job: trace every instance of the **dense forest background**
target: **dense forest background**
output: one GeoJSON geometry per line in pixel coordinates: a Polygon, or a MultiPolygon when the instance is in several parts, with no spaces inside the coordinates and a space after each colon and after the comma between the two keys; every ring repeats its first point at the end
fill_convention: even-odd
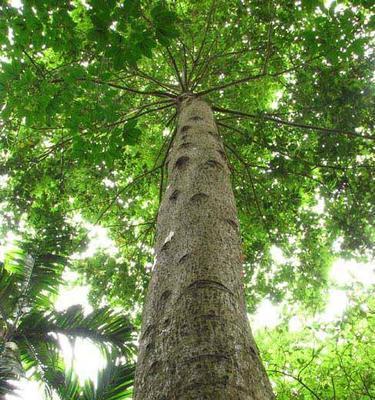
{"type": "MultiPolygon", "coordinates": [[[[0,3],[0,219],[1,260],[0,283],[0,396],[11,394],[22,376],[40,382],[47,396],[65,399],[131,399],[137,338],[141,323],[141,308],[153,263],[153,249],[157,211],[166,183],[165,160],[174,135],[177,99],[182,93],[193,92],[211,103],[232,169],[232,180],[239,214],[243,247],[243,273],[248,311],[254,323],[256,340],[278,399],[362,400],[375,398],[374,343],[375,318],[373,253],[374,249],[374,95],[374,6],[371,1],[290,1],[207,1],[25,0],[0,3]],[[71,349],[77,357],[87,341],[97,345],[103,357],[101,372],[84,383],[71,349]],[[87,288],[69,292],[67,285],[87,288]],[[90,302],[92,309],[73,304],[90,302]]],[[[85,354],[87,364],[99,356],[92,349],[85,354]]]]}

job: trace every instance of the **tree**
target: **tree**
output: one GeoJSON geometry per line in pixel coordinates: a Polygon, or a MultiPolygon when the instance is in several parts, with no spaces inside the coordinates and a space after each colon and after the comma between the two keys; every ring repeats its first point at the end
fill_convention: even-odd
{"type": "Polygon", "coordinates": [[[58,398],[62,400],[104,400],[129,398],[129,387],[133,382],[134,368],[131,359],[134,352],[133,329],[127,317],[104,307],[85,315],[80,305],[73,306],[66,310],[58,312],[53,309],[53,299],[62,281],[62,274],[65,262],[63,258],[52,254],[28,254],[26,250],[30,245],[23,243],[7,254],[0,272],[0,396],[11,393],[16,388],[12,382],[25,375],[25,372],[33,371],[33,376],[45,384],[48,398],[58,398]],[[87,381],[82,389],[72,366],[65,365],[61,352],[59,335],[64,335],[73,344],[77,338],[86,338],[99,345],[106,356],[108,365],[100,374],[97,384],[87,381]],[[122,362],[118,361],[122,356],[122,362]]]}
{"type": "MultiPolygon", "coordinates": [[[[213,245],[221,229],[215,219],[215,206],[198,189],[197,213],[186,214],[178,228],[167,232],[169,224],[178,223],[171,204],[178,203],[181,192],[165,192],[166,176],[173,183],[173,171],[190,170],[194,162],[189,135],[202,130],[212,118],[197,114],[190,116],[197,119],[180,126],[185,101],[199,102],[207,115],[213,110],[221,138],[216,136],[220,148],[202,167],[213,188],[217,171],[225,177],[229,157],[243,245],[244,277],[248,308],[252,309],[264,295],[276,300],[287,298],[303,302],[312,309],[319,307],[334,243],[340,243],[339,255],[363,257],[371,256],[373,236],[373,142],[371,111],[372,90],[368,83],[372,75],[371,29],[374,19],[368,1],[334,2],[327,9],[321,1],[240,2],[179,2],[99,1],[77,2],[62,5],[52,1],[25,1],[21,10],[2,5],[2,51],[6,57],[1,75],[3,132],[1,139],[6,162],[2,173],[9,178],[3,196],[5,212],[10,206],[9,227],[21,216],[38,237],[51,240],[49,246],[70,255],[83,245],[88,238],[72,217],[77,213],[92,223],[108,227],[122,252],[117,261],[106,260],[106,271],[98,260],[83,267],[97,294],[105,288],[113,303],[134,306],[142,301],[150,273],[154,229],[158,225],[157,254],[172,241],[182,243],[176,234],[196,218],[196,227],[204,228],[205,240],[216,250],[201,262],[210,266],[215,258],[232,259],[224,236],[221,250],[213,245]],[[275,245],[282,249],[289,260],[274,273],[270,273],[270,249],[275,245]],[[177,144],[184,145],[186,154],[174,159],[177,144]],[[324,204],[325,214],[318,213],[317,204],[324,204]]],[[[201,275],[192,285],[193,293],[220,292],[225,297],[228,287],[222,280],[215,280],[219,273],[218,268],[209,280],[201,275]]],[[[236,243],[237,218],[231,215],[226,222],[226,232],[236,243]]],[[[154,292],[163,295],[160,304],[176,301],[169,289],[155,288],[154,292]]],[[[219,384],[226,387],[234,378],[223,373],[219,384]]],[[[189,175],[189,185],[200,185],[201,176],[189,175]]],[[[236,250],[232,267],[239,264],[239,243],[232,245],[236,250]]],[[[225,181],[219,190],[232,197],[225,181]]],[[[195,256],[186,264],[192,268],[201,257],[195,256]]],[[[198,231],[185,242],[199,240],[198,231]]],[[[217,129],[204,130],[214,139],[217,129]]],[[[159,305],[150,300],[154,316],[159,305]]],[[[156,394],[149,391],[144,398],[155,398],[156,394]]],[[[260,390],[260,379],[251,389],[260,390]]]]}

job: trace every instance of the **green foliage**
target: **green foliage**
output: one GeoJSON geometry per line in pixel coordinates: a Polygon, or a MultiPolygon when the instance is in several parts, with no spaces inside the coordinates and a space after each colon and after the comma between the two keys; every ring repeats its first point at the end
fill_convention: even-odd
{"type": "Polygon", "coordinates": [[[53,3],[27,2],[18,10],[6,5],[1,6],[13,32],[13,46],[6,38],[1,51],[7,58],[1,68],[3,133],[0,147],[8,154],[1,173],[10,176],[1,198],[4,210],[12,213],[7,229],[15,229],[21,215],[44,243],[54,237],[60,253],[68,256],[87,243],[86,229],[74,220],[78,215],[91,223],[107,227],[120,252],[109,268],[114,274],[100,272],[105,258],[98,252],[97,259],[77,263],[98,294],[112,284],[108,301],[129,306],[141,301],[150,274],[144,266],[152,262],[151,250],[159,197],[165,185],[164,162],[172,133],[162,135],[166,127],[173,132],[175,97],[187,90],[206,97],[213,104],[231,165],[246,258],[245,281],[249,289],[249,307],[253,307],[265,294],[276,300],[291,296],[314,307],[320,303],[319,291],[325,284],[325,275],[331,259],[333,242],[341,240],[341,256],[365,258],[372,255],[374,232],[372,221],[374,199],[371,104],[374,90],[369,84],[373,57],[370,47],[371,15],[368,4],[335,2],[327,10],[321,1],[270,3],[251,0],[250,4],[195,2],[169,7],[167,2],[154,2],[146,6],[142,1],[75,3],[60,8],[53,3]],[[287,261],[273,277],[265,278],[272,265],[270,250],[274,244],[282,249],[287,261]],[[324,214],[315,210],[317,203],[324,201],[324,214]],[[287,292],[283,287],[285,280],[289,283],[287,292]]]}
{"type": "MultiPolygon", "coordinates": [[[[334,1],[328,8],[323,1],[178,1],[75,1],[67,2],[25,0],[19,10],[4,2],[0,6],[0,111],[2,121],[0,127],[0,176],[7,176],[7,182],[0,194],[0,211],[4,218],[3,231],[22,231],[40,244],[44,254],[59,254],[72,260],[72,265],[92,287],[91,300],[96,302],[105,298],[108,304],[131,308],[137,313],[136,324],[140,321],[139,311],[150,275],[157,211],[166,181],[165,162],[172,142],[180,94],[191,92],[203,97],[212,104],[230,165],[243,238],[244,274],[248,307],[253,310],[262,298],[300,303],[313,310],[323,306],[322,290],[327,286],[327,272],[333,258],[337,256],[367,260],[373,256],[375,203],[373,135],[373,50],[374,6],[369,0],[334,1]],[[87,247],[91,229],[97,225],[105,228],[118,249],[113,255],[99,248],[93,257],[71,257],[87,247]],[[276,245],[285,257],[275,263],[271,252],[276,245]]],[[[59,278],[57,260],[52,271],[35,259],[34,270],[41,275],[27,286],[37,306],[46,308],[59,278]],[[46,294],[37,288],[44,276],[52,282],[46,294]]],[[[22,286],[29,275],[8,264],[2,269],[1,288],[6,306],[11,308],[23,294],[18,288],[11,296],[8,289],[17,281],[22,286]]]]}
{"type": "Polygon", "coordinates": [[[343,317],[333,324],[318,322],[307,324],[302,330],[295,332],[289,332],[287,322],[273,330],[260,332],[257,336],[257,342],[262,351],[262,356],[266,364],[268,373],[275,386],[275,390],[280,400],[299,399],[310,400],[328,400],[332,399],[355,400],[372,399],[375,393],[375,371],[373,363],[374,335],[374,300],[370,293],[362,293],[358,297],[358,289],[353,293],[352,305],[346,312],[343,317]]]}
{"type": "Polygon", "coordinates": [[[134,375],[134,367],[131,363],[135,351],[134,340],[134,329],[127,316],[114,312],[107,307],[99,308],[85,316],[82,306],[73,306],[64,311],[57,312],[53,308],[54,294],[58,293],[64,267],[66,263],[63,258],[50,254],[30,256],[26,251],[31,246],[20,242],[17,247],[6,254],[5,261],[1,266],[0,287],[0,395],[11,394],[15,387],[10,381],[19,379],[27,371],[31,371],[34,378],[41,380],[47,387],[47,392],[50,398],[55,391],[61,399],[108,400],[129,398],[134,375]],[[61,354],[59,335],[63,335],[73,342],[77,338],[84,338],[98,345],[108,360],[108,366],[100,372],[96,388],[91,380],[81,386],[75,373],[64,364],[61,354]]]}
{"type": "Polygon", "coordinates": [[[86,381],[82,388],[74,374],[69,373],[65,376],[63,382],[61,379],[55,386],[56,391],[61,399],[78,400],[114,400],[131,399],[132,393],[131,388],[134,378],[134,365],[117,365],[110,362],[105,369],[99,372],[97,383],[95,387],[92,381],[86,381]]]}

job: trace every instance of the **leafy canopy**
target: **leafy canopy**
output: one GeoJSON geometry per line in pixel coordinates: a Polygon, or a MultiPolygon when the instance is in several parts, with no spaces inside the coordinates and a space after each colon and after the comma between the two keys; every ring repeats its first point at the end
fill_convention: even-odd
{"type": "Polygon", "coordinates": [[[244,275],[250,309],[265,295],[274,300],[295,299],[313,308],[321,303],[319,290],[325,286],[327,270],[333,256],[371,257],[373,239],[374,189],[371,177],[374,168],[372,103],[373,99],[371,33],[374,25],[373,2],[362,0],[324,2],[318,1],[206,1],[74,0],[66,3],[53,0],[25,0],[19,9],[6,2],[1,4],[0,39],[1,67],[0,82],[1,122],[0,151],[4,161],[0,170],[6,183],[1,195],[2,212],[7,222],[5,229],[16,229],[21,219],[25,233],[44,242],[45,250],[69,256],[83,247],[87,241],[87,233],[79,218],[108,229],[119,250],[113,258],[99,252],[94,259],[77,261],[77,267],[94,287],[93,296],[98,299],[104,292],[113,304],[135,306],[141,302],[149,275],[157,209],[166,182],[165,155],[172,140],[178,99],[183,93],[192,92],[212,103],[232,169],[232,179],[240,217],[245,259],[244,275]],[[272,269],[271,251],[275,246],[283,250],[285,260],[272,269]]]}

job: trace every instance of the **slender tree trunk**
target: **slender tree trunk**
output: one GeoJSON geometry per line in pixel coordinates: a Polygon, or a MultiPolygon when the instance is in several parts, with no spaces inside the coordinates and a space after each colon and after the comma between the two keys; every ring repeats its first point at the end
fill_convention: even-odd
{"type": "Polygon", "coordinates": [[[187,96],[180,103],[176,136],[168,157],[168,184],[159,212],[157,226],[156,257],[144,311],[135,386],[135,400],[201,400],[205,399],[220,400],[273,400],[271,387],[263,367],[248,324],[241,275],[241,244],[235,203],[230,181],[230,174],[222,142],[215,123],[211,107],[201,99],[187,96]]]}

